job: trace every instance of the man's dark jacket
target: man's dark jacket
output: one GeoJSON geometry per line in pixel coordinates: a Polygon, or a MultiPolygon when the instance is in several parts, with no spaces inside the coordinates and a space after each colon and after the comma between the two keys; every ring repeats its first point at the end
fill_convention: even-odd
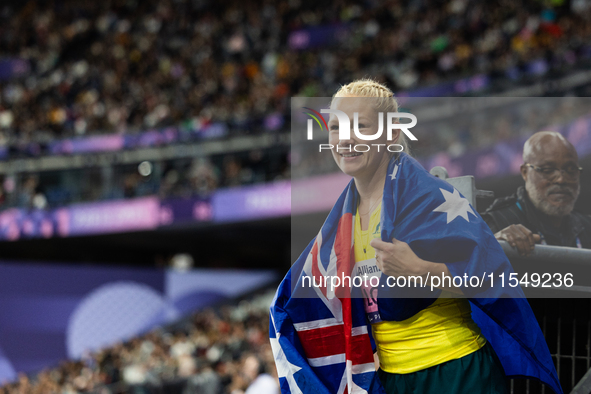
{"type": "Polygon", "coordinates": [[[482,216],[485,221],[494,233],[498,232],[512,224],[521,224],[531,231],[542,235],[548,245],[577,247],[577,238],[579,239],[582,247],[591,249],[591,217],[574,211],[564,220],[560,229],[556,228],[550,224],[547,216],[536,208],[528,197],[524,187],[520,186],[516,193],[508,197],[496,199],[493,203],[485,212],[482,216]]]}

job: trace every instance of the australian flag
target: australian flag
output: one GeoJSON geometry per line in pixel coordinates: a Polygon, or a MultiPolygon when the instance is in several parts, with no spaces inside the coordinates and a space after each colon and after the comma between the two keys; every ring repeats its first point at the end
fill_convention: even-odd
{"type": "MultiPolygon", "coordinates": [[[[296,261],[280,285],[270,309],[270,336],[282,393],[320,393],[324,394],[385,393],[375,371],[373,353],[375,349],[362,298],[356,297],[355,288],[322,286],[322,278],[337,276],[354,276],[353,222],[359,196],[352,180],[336,203],[318,234],[296,261]]],[[[414,158],[402,153],[390,161],[383,194],[381,218],[381,239],[388,243],[394,238],[406,242],[420,258],[446,264],[452,276],[487,278],[492,273],[495,278],[504,273],[506,279],[513,270],[502,249],[482,219],[463,196],[448,183],[430,175],[414,158]]],[[[547,345],[533,313],[520,288],[502,287],[500,282],[483,281],[480,286],[464,286],[460,289],[470,300],[473,318],[498,355],[507,377],[526,377],[540,380],[559,394],[562,390],[547,345]]],[[[378,288],[378,312],[381,319],[387,321],[401,321],[411,317],[434,302],[440,293],[423,289],[413,290],[387,287],[386,276],[382,274],[378,288]]]]}

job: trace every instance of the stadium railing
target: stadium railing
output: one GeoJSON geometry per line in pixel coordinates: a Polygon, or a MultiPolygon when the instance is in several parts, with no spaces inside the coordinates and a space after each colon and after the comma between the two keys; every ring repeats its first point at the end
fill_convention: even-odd
{"type": "MultiPolygon", "coordinates": [[[[522,256],[504,240],[499,242],[513,266],[519,281],[523,278],[530,280],[532,273],[551,278],[556,274],[563,278],[570,273],[574,285],[548,288],[522,287],[542,330],[556,367],[558,375],[565,393],[582,394],[591,392],[586,388],[591,386],[591,250],[575,248],[544,245],[536,245],[533,251],[527,256],[522,256]]],[[[442,167],[435,167],[429,172],[433,175],[446,180],[457,189],[476,207],[478,196],[490,196],[490,192],[475,189],[474,176],[467,176],[448,178],[447,170],[442,167]]],[[[550,393],[549,389],[536,381],[519,379],[510,379],[511,393],[550,393]]]]}
{"type": "MultiPolygon", "coordinates": [[[[549,348],[565,393],[580,394],[590,392],[591,386],[591,297],[591,250],[543,245],[537,245],[529,256],[522,256],[505,241],[500,242],[520,279],[524,273],[553,274],[562,274],[571,273],[574,280],[574,285],[546,289],[523,287],[525,293],[541,328],[549,348]]],[[[511,393],[551,393],[549,389],[536,382],[528,380],[511,379],[511,393]]]]}

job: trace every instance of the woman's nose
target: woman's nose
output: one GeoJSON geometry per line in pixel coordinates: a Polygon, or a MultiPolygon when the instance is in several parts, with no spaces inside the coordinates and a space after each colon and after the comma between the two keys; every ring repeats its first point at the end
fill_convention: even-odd
{"type": "Polygon", "coordinates": [[[352,139],[353,134],[353,130],[351,130],[351,133],[350,133],[348,138],[339,138],[339,145],[352,145],[354,142],[353,137],[352,139]]]}
{"type": "Polygon", "coordinates": [[[353,143],[353,140],[351,139],[340,139],[339,142],[340,145],[349,145],[353,143]]]}

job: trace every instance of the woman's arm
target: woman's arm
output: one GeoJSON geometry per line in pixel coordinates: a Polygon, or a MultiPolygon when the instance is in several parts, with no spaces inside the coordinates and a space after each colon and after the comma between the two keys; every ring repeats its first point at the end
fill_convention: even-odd
{"type": "Polygon", "coordinates": [[[420,258],[415,254],[407,243],[393,238],[391,243],[381,241],[380,239],[374,239],[369,243],[376,250],[376,263],[378,267],[384,274],[395,277],[402,276],[420,276],[426,281],[428,276],[437,276],[440,278],[445,278],[450,277],[450,280],[442,280],[442,286],[435,286],[440,289],[449,291],[458,294],[463,294],[460,288],[451,285],[451,274],[446,264],[427,261],[420,258]]]}

